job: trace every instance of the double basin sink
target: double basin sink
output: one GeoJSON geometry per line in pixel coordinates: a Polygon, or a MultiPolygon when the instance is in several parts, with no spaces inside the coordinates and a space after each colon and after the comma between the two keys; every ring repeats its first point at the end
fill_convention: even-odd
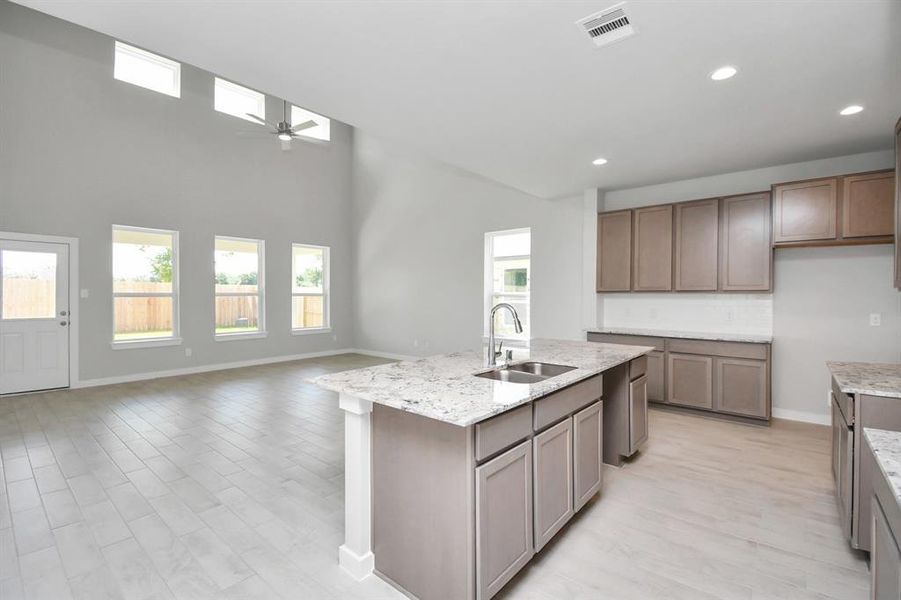
{"type": "Polygon", "coordinates": [[[542,381],[576,369],[577,367],[532,361],[514,364],[497,369],[476,374],[477,377],[507,382],[528,384],[537,383],[542,381]]]}

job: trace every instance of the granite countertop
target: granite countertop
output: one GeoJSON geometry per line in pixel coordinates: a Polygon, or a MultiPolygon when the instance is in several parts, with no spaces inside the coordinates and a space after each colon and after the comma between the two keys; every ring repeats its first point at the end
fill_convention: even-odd
{"type": "Polygon", "coordinates": [[[653,347],[542,339],[532,339],[528,349],[514,349],[513,363],[530,360],[578,367],[573,370],[533,384],[510,383],[475,377],[474,374],[490,370],[485,367],[485,350],[453,353],[319,376],[308,380],[323,388],[459,426],[468,426],[526,403],[652,351],[653,347]]]}
{"type": "Polygon", "coordinates": [[[748,334],[743,333],[697,332],[660,329],[654,329],[619,327],[601,327],[587,330],[590,333],[599,333],[629,335],[634,335],[701,340],[755,343],[773,343],[773,335],[748,334]]]}
{"type": "Polygon", "coordinates": [[[897,501],[901,504],[901,432],[891,431],[869,428],[864,428],[864,434],[870,446],[873,450],[878,464],[889,484],[897,501]]]}
{"type": "Polygon", "coordinates": [[[841,391],[847,394],[866,394],[885,397],[901,398],[901,364],[870,363],[856,362],[837,362],[829,361],[827,366],[841,391]]]}

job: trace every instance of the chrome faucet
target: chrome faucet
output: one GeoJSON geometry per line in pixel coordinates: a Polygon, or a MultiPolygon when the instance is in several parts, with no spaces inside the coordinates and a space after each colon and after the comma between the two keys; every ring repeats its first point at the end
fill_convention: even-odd
{"type": "MultiPolygon", "coordinates": [[[[495,367],[497,357],[502,355],[503,340],[498,348],[495,347],[495,313],[502,308],[508,309],[512,314],[516,333],[522,333],[523,329],[520,319],[514,307],[508,303],[499,303],[490,310],[489,317],[489,328],[487,358],[487,367],[495,367]]],[[[512,355],[512,351],[508,350],[508,358],[512,355]]]]}

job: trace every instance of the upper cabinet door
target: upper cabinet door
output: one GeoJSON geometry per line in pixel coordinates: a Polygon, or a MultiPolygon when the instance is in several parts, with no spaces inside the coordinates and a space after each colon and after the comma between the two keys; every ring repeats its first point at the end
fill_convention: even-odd
{"type": "Polygon", "coordinates": [[[836,216],[838,179],[834,177],[809,181],[777,185],[773,187],[773,230],[775,243],[793,242],[836,239],[836,216]]]}
{"type": "Polygon", "coordinates": [[[893,171],[847,176],[843,178],[842,211],[842,234],[844,238],[851,238],[881,236],[891,236],[894,232],[895,175],[893,171]]]}
{"type": "Polygon", "coordinates": [[[719,283],[721,291],[767,291],[771,289],[772,254],[771,231],[771,212],[770,197],[768,193],[730,197],[722,199],[722,209],[720,247],[719,283]]]}
{"type": "Polygon", "coordinates": [[[673,205],[664,205],[637,209],[633,210],[633,291],[668,291],[672,289],[673,251],[672,247],[673,205]]]}
{"type": "Polygon", "coordinates": [[[680,291],[716,291],[718,274],[717,258],[718,246],[719,214],[718,198],[693,202],[675,204],[675,290],[680,291]]]}
{"type": "Polygon", "coordinates": [[[632,237],[632,210],[617,211],[619,212],[599,214],[597,225],[597,292],[629,291],[631,287],[632,237]]]}

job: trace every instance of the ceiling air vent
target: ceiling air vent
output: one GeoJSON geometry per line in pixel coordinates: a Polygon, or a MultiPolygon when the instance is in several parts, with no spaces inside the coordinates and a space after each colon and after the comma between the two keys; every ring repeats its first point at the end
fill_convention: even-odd
{"type": "Polygon", "coordinates": [[[586,33],[596,46],[600,47],[623,39],[637,33],[625,10],[625,3],[623,2],[579,20],[575,24],[586,33]]]}

